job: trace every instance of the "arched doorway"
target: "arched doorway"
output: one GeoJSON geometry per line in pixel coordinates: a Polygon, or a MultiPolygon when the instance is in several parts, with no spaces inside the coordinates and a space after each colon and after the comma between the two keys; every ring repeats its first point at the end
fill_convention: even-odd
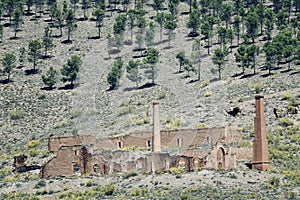
{"type": "Polygon", "coordinates": [[[100,165],[99,164],[95,164],[93,167],[93,170],[95,174],[100,174],[100,165]]]}
{"type": "Polygon", "coordinates": [[[220,147],[217,152],[217,159],[218,169],[225,169],[225,152],[224,148],[220,147]]]}
{"type": "Polygon", "coordinates": [[[80,166],[78,163],[74,163],[73,166],[73,175],[80,176],[81,175],[81,171],[80,166]]]}

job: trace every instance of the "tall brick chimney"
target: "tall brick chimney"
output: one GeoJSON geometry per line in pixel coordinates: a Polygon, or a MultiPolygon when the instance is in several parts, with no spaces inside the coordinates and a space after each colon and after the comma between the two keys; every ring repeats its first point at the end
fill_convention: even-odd
{"type": "Polygon", "coordinates": [[[161,143],[160,126],[159,109],[159,102],[153,102],[153,128],[152,145],[152,152],[160,152],[161,150],[161,143]]]}
{"type": "Polygon", "coordinates": [[[253,160],[252,167],[253,169],[257,169],[261,171],[266,171],[270,167],[270,163],[268,159],[268,142],[266,136],[266,123],[264,113],[264,96],[262,95],[256,95],[255,97],[256,115],[254,119],[254,132],[253,153],[253,160]]]}

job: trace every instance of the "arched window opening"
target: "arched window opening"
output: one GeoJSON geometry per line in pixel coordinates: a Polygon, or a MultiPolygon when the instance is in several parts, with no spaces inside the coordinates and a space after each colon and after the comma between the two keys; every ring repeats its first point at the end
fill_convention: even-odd
{"type": "Polygon", "coordinates": [[[100,174],[100,165],[99,164],[95,164],[93,167],[93,170],[95,174],[100,174]]]}
{"type": "Polygon", "coordinates": [[[77,176],[80,176],[81,175],[80,166],[78,163],[74,163],[76,164],[73,164],[73,174],[77,176]]]}

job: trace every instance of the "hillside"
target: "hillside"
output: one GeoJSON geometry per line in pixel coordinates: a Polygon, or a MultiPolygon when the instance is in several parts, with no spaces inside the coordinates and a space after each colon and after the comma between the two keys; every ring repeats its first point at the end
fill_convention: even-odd
{"type": "MultiPolygon", "coordinates": [[[[168,13],[168,3],[163,1],[157,12],[153,7],[155,1],[131,2],[125,12],[126,4],[106,2],[106,10],[101,27],[101,37],[97,39],[98,31],[95,18],[92,14],[98,5],[96,0],[88,5],[86,21],[81,1],[77,3],[75,18],[76,27],[71,33],[71,41],[67,41],[67,21],[63,21],[63,36],[60,35],[57,16],[51,12],[53,4],[45,4],[43,8],[33,4],[29,13],[25,9],[21,24],[17,27],[15,36],[16,14],[12,15],[12,23],[9,14],[20,8],[16,6],[9,12],[9,7],[4,0],[0,14],[3,36],[0,45],[0,60],[4,58],[7,52],[16,55],[16,67],[12,70],[9,83],[3,65],[0,80],[0,127],[1,187],[24,178],[16,177],[11,173],[13,156],[22,153],[30,154],[29,163],[44,164],[51,156],[47,150],[47,141],[49,136],[73,135],[78,134],[95,135],[100,138],[109,135],[123,134],[143,130],[151,130],[152,102],[157,99],[160,103],[161,129],[170,129],[224,126],[234,122],[239,126],[246,141],[250,142],[253,136],[254,97],[257,92],[265,95],[265,110],[270,148],[270,155],[273,168],[268,176],[273,177],[274,171],[280,178],[280,184],[273,187],[286,187],[292,192],[299,182],[299,108],[300,103],[299,28],[299,2],[294,0],[289,7],[284,3],[278,8],[277,1],[265,1],[263,30],[261,35],[257,19],[256,33],[251,32],[246,22],[239,25],[239,41],[236,32],[232,39],[233,45],[228,37],[229,31],[222,40],[222,30],[234,30],[235,17],[242,16],[240,12],[234,9],[233,3],[239,1],[215,1],[206,7],[206,1],[197,1],[192,10],[198,10],[201,25],[197,25],[196,30],[200,35],[196,37],[188,37],[192,29],[187,27],[191,15],[189,2],[174,1],[178,9],[171,22],[175,22],[177,26],[173,32],[163,28],[162,42],[160,36],[160,25],[154,20],[157,13],[168,13]],[[139,57],[140,52],[134,50],[139,47],[137,34],[145,37],[151,21],[155,24],[152,45],[142,44],[141,48],[154,48],[159,50],[159,62],[155,65],[157,69],[156,85],[146,84],[152,82],[144,76],[145,66],[139,66],[142,80],[139,84],[140,88],[136,90],[134,82],[128,80],[126,66],[133,58],[142,62],[145,57],[139,57]],[[50,25],[54,47],[48,52],[48,56],[37,60],[38,73],[32,73],[33,64],[28,60],[29,44],[30,40],[36,39],[41,41],[44,35],[44,27],[50,25]],[[118,16],[128,14],[130,9],[143,10],[147,26],[140,30],[136,20],[133,30],[133,42],[130,42],[131,34],[128,17],[126,21],[125,31],[121,31],[123,45],[117,45],[119,35],[115,34],[114,25],[118,16]],[[78,55],[82,62],[74,88],[68,88],[68,83],[61,82],[60,70],[73,55],[78,55]],[[118,57],[124,61],[121,77],[116,88],[111,89],[106,79],[118,57]],[[243,57],[245,63],[236,62],[235,54],[241,45],[248,47],[253,44],[260,48],[259,54],[254,59],[243,57]],[[41,78],[52,66],[58,73],[57,82],[51,90],[47,89],[41,78]],[[212,60],[218,47],[225,53],[232,50],[223,60],[221,73],[223,78],[218,79],[218,67],[212,60]],[[196,51],[192,48],[199,37],[201,43],[201,57],[200,80],[197,80],[198,62],[193,62],[196,51]],[[208,55],[207,40],[202,25],[212,19],[208,17],[216,18],[212,23],[211,29],[210,54],[208,55]],[[184,50],[186,59],[193,65],[185,65],[185,70],[179,73],[179,62],[175,55],[184,50]],[[226,111],[238,106],[243,111],[236,117],[229,116],[226,111]],[[267,55],[265,44],[274,40],[272,54],[267,55]],[[21,47],[26,49],[26,58],[24,62],[19,62],[21,47]],[[232,2],[232,11],[222,11],[221,6],[232,2]],[[268,8],[273,12],[273,21],[267,21],[268,8]],[[226,13],[230,13],[229,18],[230,27],[226,27],[226,13]],[[275,28],[268,32],[268,23],[272,23],[275,28]],[[290,56],[286,51],[288,45],[293,49],[290,56]],[[244,75],[239,65],[247,66],[244,75]],[[273,113],[274,107],[278,110],[279,119],[273,113]],[[170,46],[167,38],[171,34],[170,46]],[[253,75],[253,64],[257,73],[253,75]],[[116,44],[109,46],[109,40],[116,44]],[[187,69],[192,68],[189,77],[187,69]],[[242,38],[243,28],[246,35],[242,38]],[[254,44],[250,43],[254,36],[254,44]],[[293,41],[288,40],[290,35],[293,41]],[[266,39],[270,35],[272,39],[266,39]]],[[[253,1],[244,2],[245,20],[255,12],[259,13],[259,6],[253,1]]],[[[57,7],[63,9],[63,1],[57,1],[57,7]]],[[[72,11],[72,4],[67,2],[67,7],[72,11]]],[[[283,188],[278,197],[283,194],[283,188]]]]}

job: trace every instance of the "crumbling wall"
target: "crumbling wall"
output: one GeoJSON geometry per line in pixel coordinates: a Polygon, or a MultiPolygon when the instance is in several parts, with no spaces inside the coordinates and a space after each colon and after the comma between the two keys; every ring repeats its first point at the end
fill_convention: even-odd
{"type": "MultiPolygon", "coordinates": [[[[78,147],[74,147],[62,148],[57,152],[57,156],[48,161],[43,167],[43,168],[41,172],[41,176],[42,178],[46,178],[58,176],[70,176],[74,174],[74,167],[76,164],[80,166],[80,171],[83,167],[81,163],[81,146],[78,147]]],[[[80,172],[81,175],[81,171],[80,172]]]]}
{"type": "Polygon", "coordinates": [[[253,148],[251,147],[231,147],[231,151],[235,154],[236,154],[236,157],[237,161],[243,161],[248,160],[248,161],[253,159],[253,148]]]}
{"type": "Polygon", "coordinates": [[[228,144],[236,145],[237,144],[242,140],[242,136],[239,130],[238,131],[238,127],[234,125],[230,125],[232,126],[226,126],[225,129],[225,143],[228,144]]]}
{"type": "Polygon", "coordinates": [[[236,168],[237,164],[236,161],[236,156],[229,148],[225,148],[223,145],[219,144],[217,144],[207,156],[206,159],[206,168],[217,169],[228,170],[236,168]]]}
{"type": "Polygon", "coordinates": [[[81,140],[82,139],[78,136],[63,136],[61,137],[50,137],[48,141],[48,145],[49,151],[53,152],[57,152],[60,148],[60,147],[65,146],[75,146],[82,145],[81,140]]]}

